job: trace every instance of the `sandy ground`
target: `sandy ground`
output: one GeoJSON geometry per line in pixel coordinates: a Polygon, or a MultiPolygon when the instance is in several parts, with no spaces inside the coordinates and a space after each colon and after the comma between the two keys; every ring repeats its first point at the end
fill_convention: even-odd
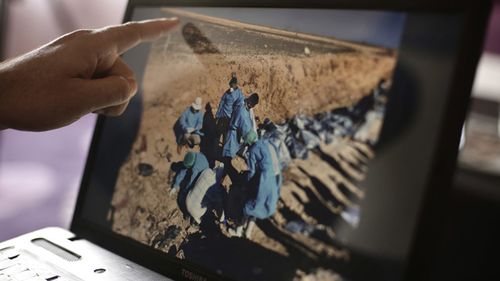
{"type": "MultiPolygon", "coordinates": [[[[197,96],[202,97],[208,112],[216,110],[220,98],[227,88],[231,72],[237,72],[242,90],[246,95],[257,91],[261,96],[261,102],[255,110],[257,116],[262,120],[267,117],[278,123],[299,113],[311,115],[353,105],[372,90],[382,78],[390,79],[395,63],[395,53],[389,50],[363,46],[341,41],[323,42],[306,37],[292,37],[264,34],[260,30],[233,33],[239,26],[220,26],[189,18],[182,28],[163,40],[154,43],[144,78],[144,112],[139,134],[129,158],[121,169],[112,203],[114,211],[110,216],[113,230],[181,258],[215,268],[220,273],[236,277],[265,280],[284,278],[299,280],[322,280],[314,276],[334,276],[322,267],[331,267],[332,262],[344,263],[349,260],[349,251],[342,247],[335,228],[342,224],[339,214],[347,207],[356,206],[365,194],[356,185],[366,174],[368,160],[375,156],[367,143],[339,137],[332,143],[313,150],[308,160],[295,160],[286,171],[277,213],[269,220],[259,222],[250,239],[228,238],[223,231],[220,235],[207,235],[183,216],[174,197],[168,195],[173,175],[170,169],[173,163],[182,159],[183,155],[177,155],[173,128],[175,121],[197,96]],[[317,227],[312,235],[288,232],[284,225],[293,220],[301,220],[317,227]],[[148,177],[139,176],[137,167],[139,163],[148,163],[154,167],[154,173],[148,177]],[[270,263],[287,270],[277,273],[268,268],[270,263]],[[247,259],[252,261],[252,266],[241,268],[247,259]],[[245,257],[234,254],[245,250],[245,257]],[[217,258],[208,261],[207,254],[217,258]]],[[[373,138],[377,137],[382,120],[373,122],[373,138]]]]}

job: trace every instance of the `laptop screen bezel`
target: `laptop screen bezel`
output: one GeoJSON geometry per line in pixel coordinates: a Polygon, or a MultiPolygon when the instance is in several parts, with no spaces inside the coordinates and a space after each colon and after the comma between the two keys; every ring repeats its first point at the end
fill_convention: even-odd
{"type": "MultiPolygon", "coordinates": [[[[432,160],[431,173],[424,188],[424,196],[409,257],[409,266],[405,275],[406,280],[422,280],[429,265],[428,249],[433,249],[437,239],[433,230],[443,218],[446,208],[446,201],[451,189],[451,176],[454,169],[461,126],[464,118],[472,85],[475,67],[479,58],[490,4],[488,1],[476,1],[468,3],[459,3],[452,1],[379,1],[375,2],[367,0],[357,1],[300,1],[235,1],[219,0],[215,1],[149,0],[131,0],[128,4],[123,22],[130,21],[135,7],[183,6],[204,7],[248,7],[293,8],[342,9],[377,10],[389,10],[410,12],[463,13],[466,20],[460,40],[458,61],[462,67],[454,69],[452,82],[453,86],[447,96],[453,94],[455,99],[449,99],[445,112],[443,123],[450,126],[442,126],[438,139],[437,152],[432,160]]],[[[94,160],[105,116],[99,116],[95,128],[70,229],[79,237],[83,238],[148,268],[172,278],[185,278],[183,271],[199,272],[208,279],[226,280],[187,262],[180,262],[138,242],[115,233],[82,217],[82,210],[85,196],[89,183],[94,160]]]]}

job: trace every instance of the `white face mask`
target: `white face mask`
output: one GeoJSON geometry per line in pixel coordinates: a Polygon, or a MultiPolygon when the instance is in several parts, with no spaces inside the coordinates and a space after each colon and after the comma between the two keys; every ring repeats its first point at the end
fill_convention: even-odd
{"type": "Polygon", "coordinates": [[[231,86],[230,91],[231,92],[235,91],[234,90],[231,86]]]}

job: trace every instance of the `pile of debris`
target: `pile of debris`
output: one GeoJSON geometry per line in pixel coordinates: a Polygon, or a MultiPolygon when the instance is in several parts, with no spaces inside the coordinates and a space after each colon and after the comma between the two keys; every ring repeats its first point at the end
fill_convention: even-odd
{"type": "Polygon", "coordinates": [[[348,137],[355,140],[365,142],[371,145],[375,145],[376,139],[371,139],[367,137],[367,133],[363,131],[365,127],[369,128],[372,126],[364,126],[366,123],[371,122],[375,119],[382,119],[384,113],[386,97],[385,88],[382,83],[371,94],[364,97],[356,104],[351,107],[344,107],[335,109],[329,112],[317,114],[314,116],[308,116],[300,114],[280,124],[276,124],[266,118],[263,123],[259,127],[259,133],[260,137],[267,139],[276,147],[280,161],[283,170],[291,163],[292,159],[308,159],[309,151],[317,147],[322,143],[329,144],[336,138],[341,138],[348,137]]]}

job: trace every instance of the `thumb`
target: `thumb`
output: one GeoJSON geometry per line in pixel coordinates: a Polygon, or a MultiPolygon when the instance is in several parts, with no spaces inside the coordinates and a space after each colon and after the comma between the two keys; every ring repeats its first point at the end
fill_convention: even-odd
{"type": "Polygon", "coordinates": [[[137,91],[137,84],[133,78],[127,78],[117,75],[113,75],[102,78],[87,80],[84,81],[82,89],[85,92],[82,96],[85,100],[84,104],[88,105],[89,112],[97,111],[105,108],[122,104],[127,102],[134,96],[137,91]]]}

